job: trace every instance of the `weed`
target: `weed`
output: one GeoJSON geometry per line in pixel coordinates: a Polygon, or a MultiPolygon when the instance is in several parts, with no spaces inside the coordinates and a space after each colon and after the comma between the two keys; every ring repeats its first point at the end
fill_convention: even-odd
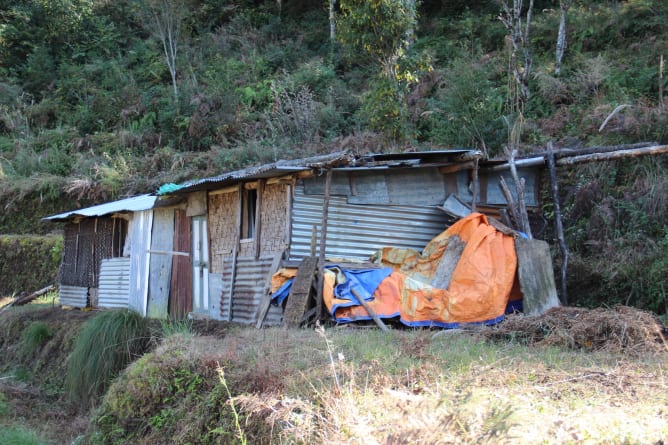
{"type": "Polygon", "coordinates": [[[49,326],[49,325],[43,322],[33,322],[24,330],[21,339],[21,343],[24,353],[28,354],[32,353],[42,346],[53,336],[53,332],[49,326]]]}
{"type": "Polygon", "coordinates": [[[167,320],[161,320],[160,323],[161,331],[160,333],[162,338],[166,338],[174,335],[191,336],[194,334],[193,327],[193,320],[185,318],[180,320],[173,319],[167,320]]]}
{"type": "Polygon", "coordinates": [[[236,408],[233,398],[226,381],[225,377],[224,368],[218,364],[217,369],[219,381],[224,388],[227,394],[230,407],[233,413],[235,425],[235,428],[237,432],[239,441],[243,445],[247,445],[247,440],[244,432],[239,421],[239,415],[236,408]]]}

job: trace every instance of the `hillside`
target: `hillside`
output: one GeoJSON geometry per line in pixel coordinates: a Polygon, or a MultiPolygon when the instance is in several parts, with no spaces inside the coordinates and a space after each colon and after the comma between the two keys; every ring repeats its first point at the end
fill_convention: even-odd
{"type": "MultiPolygon", "coordinates": [[[[41,216],[132,194],[153,191],[161,184],[211,175],[255,163],[344,149],[369,152],[461,147],[479,148],[489,157],[502,156],[504,145],[518,150],[520,154],[542,151],[549,140],[559,147],[589,147],[651,141],[668,143],[668,119],[665,108],[668,4],[655,0],[573,2],[539,1],[514,13],[511,3],[502,0],[479,3],[393,0],[321,2],[294,1],[102,0],[8,0],[0,12],[0,150],[0,234],[46,233],[58,228],[38,221],[41,216]],[[561,14],[565,17],[565,39],[558,45],[561,14]],[[557,48],[565,48],[559,60],[557,48]]],[[[638,161],[609,163],[562,171],[567,233],[575,255],[572,282],[580,291],[576,304],[627,303],[664,313],[668,307],[665,273],[668,251],[666,156],[638,161]]],[[[551,225],[547,219],[541,237],[552,240],[551,225]]]]}
{"type": "Polygon", "coordinates": [[[636,443],[664,445],[668,443],[665,330],[651,314],[623,306],[608,310],[556,309],[542,317],[514,316],[497,326],[460,331],[392,330],[386,334],[374,328],[256,329],[217,322],[157,323],[120,311],[72,311],[33,305],[0,313],[0,442],[46,444],[167,444],[275,443],[496,444],[636,443]],[[95,346],[85,356],[81,357],[82,345],[95,346]]]}

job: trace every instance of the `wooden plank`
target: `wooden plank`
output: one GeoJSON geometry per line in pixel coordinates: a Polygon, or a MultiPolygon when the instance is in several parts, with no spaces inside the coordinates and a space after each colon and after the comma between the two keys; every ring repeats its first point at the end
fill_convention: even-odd
{"type": "MultiPolygon", "coordinates": [[[[187,314],[192,311],[192,261],[189,254],[188,256],[175,256],[172,260],[172,273],[170,289],[169,310],[169,314],[172,319],[180,320],[185,318],[187,314]]],[[[191,222],[189,217],[187,217],[185,209],[175,209],[174,224],[175,222],[174,235],[174,250],[184,252],[191,252],[191,222]]]]}
{"type": "Polygon", "coordinates": [[[452,276],[464,249],[465,245],[458,236],[455,235],[450,238],[443,254],[437,266],[432,283],[433,287],[441,289],[448,289],[452,276]]]}
{"type": "MultiPolygon", "coordinates": [[[[172,267],[172,255],[152,255],[149,264],[149,278],[148,301],[147,316],[153,318],[166,319],[168,315],[168,309],[172,267]]],[[[154,222],[152,230],[152,235],[151,248],[149,252],[154,251],[169,252],[173,251],[174,233],[174,210],[170,208],[166,209],[154,209],[154,222]]]]}
{"type": "Polygon", "coordinates": [[[309,297],[313,283],[315,273],[318,262],[318,257],[305,257],[302,261],[296,276],[293,282],[290,293],[288,297],[284,314],[284,325],[287,327],[298,327],[301,323],[304,314],[308,309],[309,297]]]}
{"type": "Polygon", "coordinates": [[[261,303],[260,303],[256,317],[256,328],[261,328],[263,324],[270,307],[271,299],[270,291],[271,287],[272,276],[279,268],[283,253],[277,253],[273,260],[266,278],[263,290],[261,303]]]}
{"type": "Polygon", "coordinates": [[[557,294],[549,247],[548,242],[533,239],[515,238],[515,247],[517,255],[520,289],[523,295],[523,303],[524,313],[528,315],[539,315],[551,308],[559,306],[559,302],[557,294]]]}

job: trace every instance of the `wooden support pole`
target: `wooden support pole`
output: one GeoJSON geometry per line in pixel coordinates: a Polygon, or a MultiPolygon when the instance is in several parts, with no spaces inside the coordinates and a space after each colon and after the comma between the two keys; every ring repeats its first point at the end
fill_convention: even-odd
{"type": "Polygon", "coordinates": [[[510,226],[521,230],[521,222],[517,207],[513,196],[503,176],[500,176],[500,186],[503,193],[508,204],[508,208],[514,221],[514,224],[510,226]]]}
{"type": "Polygon", "coordinates": [[[515,150],[511,149],[508,156],[508,162],[510,167],[510,171],[516,186],[518,211],[520,219],[517,222],[523,232],[527,235],[529,239],[533,238],[530,225],[528,219],[528,214],[526,208],[526,202],[524,196],[525,183],[524,178],[519,178],[515,162],[515,150]]]}
{"type": "Polygon", "coordinates": [[[657,146],[631,149],[602,153],[596,153],[585,155],[559,158],[556,163],[558,166],[564,165],[572,165],[581,163],[602,161],[606,161],[649,155],[656,155],[668,153],[668,145],[659,145],[657,146]]]}
{"type": "Polygon", "coordinates": [[[561,255],[561,302],[564,306],[568,305],[567,282],[567,271],[569,255],[568,248],[566,242],[563,228],[562,215],[560,206],[558,180],[555,160],[552,142],[548,142],[547,147],[547,162],[550,178],[551,189],[553,201],[556,233],[561,255]]]}
{"type": "Polygon", "coordinates": [[[238,253],[240,246],[243,205],[244,194],[243,191],[243,183],[239,183],[237,191],[238,196],[237,209],[237,217],[235,237],[233,248],[233,252],[230,279],[228,302],[228,321],[232,321],[233,315],[233,296],[235,284],[237,261],[238,253]]]}
{"type": "Polygon", "coordinates": [[[355,290],[351,288],[351,292],[364,308],[374,321],[381,330],[385,332],[389,332],[389,329],[387,327],[374,311],[373,311],[369,305],[355,290]]]}
{"type": "Polygon", "coordinates": [[[325,193],[323,203],[323,208],[321,228],[321,232],[319,250],[317,274],[316,305],[316,320],[322,318],[324,308],[323,299],[324,272],[327,228],[330,194],[332,174],[332,168],[327,169],[325,181],[325,193]]]}
{"type": "Polygon", "coordinates": [[[262,227],[262,218],[263,198],[266,180],[262,179],[258,182],[256,206],[255,213],[256,222],[255,220],[255,234],[254,238],[255,248],[255,259],[259,259],[261,251],[262,227]]]}
{"type": "Polygon", "coordinates": [[[478,199],[479,187],[478,174],[478,170],[479,164],[478,159],[475,159],[474,166],[472,170],[472,174],[473,188],[472,192],[471,211],[476,213],[476,204],[478,199]]]}

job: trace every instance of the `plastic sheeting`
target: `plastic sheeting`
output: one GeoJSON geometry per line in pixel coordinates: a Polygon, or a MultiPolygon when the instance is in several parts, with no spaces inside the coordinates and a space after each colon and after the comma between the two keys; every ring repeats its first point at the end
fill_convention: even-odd
{"type": "MultiPolygon", "coordinates": [[[[372,310],[381,318],[398,318],[402,323],[409,326],[429,326],[451,328],[468,323],[482,323],[491,324],[501,321],[509,306],[516,306],[521,296],[516,281],[517,260],[513,237],[503,234],[490,225],[485,215],[474,213],[460,220],[428,243],[422,253],[409,249],[383,248],[374,255],[374,261],[388,268],[372,270],[370,274],[346,271],[336,266],[325,269],[323,293],[324,302],[333,318],[339,323],[371,319],[364,307],[360,305],[355,294],[365,299],[372,310]],[[442,281],[435,275],[441,271],[439,265],[454,236],[465,244],[450,278],[448,288],[444,289],[431,285],[442,281]]],[[[277,274],[273,286],[276,291],[289,278],[291,272],[284,271],[277,274]]]]}

